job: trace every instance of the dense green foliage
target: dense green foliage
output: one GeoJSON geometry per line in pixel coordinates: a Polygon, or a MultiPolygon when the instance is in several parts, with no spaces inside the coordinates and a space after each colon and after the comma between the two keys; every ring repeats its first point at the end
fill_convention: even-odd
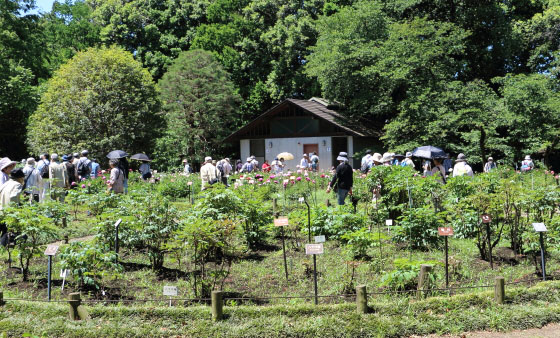
{"type": "Polygon", "coordinates": [[[167,124],[166,133],[158,142],[156,152],[157,161],[166,168],[179,165],[183,156],[203,162],[204,157],[208,154],[225,153],[226,146],[222,140],[237,128],[234,117],[240,98],[236,93],[228,75],[210,53],[202,50],[192,50],[181,54],[169,68],[159,83],[161,92],[162,108],[167,124]],[[215,123],[220,120],[220,127],[215,123]]]}
{"type": "Polygon", "coordinates": [[[28,0],[9,0],[0,5],[0,119],[5,137],[0,143],[0,151],[10,155],[25,152],[23,131],[29,117],[36,109],[38,84],[49,79],[58,68],[79,52],[91,47],[117,46],[132,53],[157,81],[162,80],[162,96],[170,121],[175,121],[180,111],[195,112],[201,104],[185,107],[169,106],[178,91],[190,86],[189,81],[180,81],[174,86],[163,85],[177,79],[179,63],[194,63],[204,50],[213,53],[214,61],[204,56],[211,67],[183,68],[182,79],[206,78],[211,85],[203,86],[201,115],[182,124],[168,123],[158,147],[162,167],[171,166],[182,155],[226,151],[220,142],[225,134],[250,120],[284,98],[306,98],[320,96],[343,103],[342,114],[365,121],[379,129],[386,146],[400,153],[428,142],[454,153],[463,152],[477,165],[490,154],[508,164],[519,160],[525,153],[540,154],[548,165],[553,165],[559,138],[556,132],[560,114],[557,75],[559,45],[556,40],[560,3],[554,0],[518,1],[484,1],[460,0],[447,2],[391,0],[314,0],[305,2],[290,0],[198,0],[189,2],[132,0],[81,0],[56,3],[50,13],[28,14],[34,5],[28,0]],[[207,128],[197,122],[213,120],[212,112],[221,108],[222,128],[207,128]],[[186,130],[195,136],[170,155],[177,145],[177,133],[186,130]],[[226,87],[214,103],[213,99],[221,82],[226,87]],[[190,58],[180,53],[191,50],[190,58]]]}
{"type": "Polygon", "coordinates": [[[28,141],[30,147],[34,153],[47,152],[57,152],[70,153],[76,149],[90,149],[91,155],[103,160],[108,152],[115,149],[125,149],[132,152],[141,152],[151,148],[158,130],[159,120],[156,113],[160,107],[155,86],[148,72],[126,52],[118,48],[89,49],[78,54],[56,72],[46,85],[46,89],[41,98],[41,102],[37,110],[30,118],[28,141]]]}

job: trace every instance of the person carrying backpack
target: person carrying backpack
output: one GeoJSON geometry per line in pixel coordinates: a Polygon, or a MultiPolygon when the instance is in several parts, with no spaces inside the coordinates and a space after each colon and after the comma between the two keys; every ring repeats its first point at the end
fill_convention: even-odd
{"type": "Polygon", "coordinates": [[[527,172],[533,169],[534,168],[534,164],[530,156],[531,155],[526,155],[524,161],[522,161],[521,166],[521,172],[527,172]]]}
{"type": "Polygon", "coordinates": [[[310,158],[311,164],[311,168],[314,172],[318,171],[319,157],[316,152],[313,152],[310,158]]]}
{"type": "Polygon", "coordinates": [[[24,193],[31,196],[29,197],[36,202],[39,202],[40,195],[42,184],[42,178],[39,172],[35,167],[35,159],[31,157],[26,160],[26,164],[23,170],[24,176],[25,174],[24,181],[24,193]]]}
{"type": "Polygon", "coordinates": [[[248,159],[247,157],[247,162],[243,165],[240,172],[246,173],[250,173],[254,170],[253,166],[252,159],[250,156],[248,159]]]}
{"type": "Polygon", "coordinates": [[[83,150],[81,154],[82,154],[77,164],[77,171],[80,178],[81,179],[89,179],[92,171],[92,166],[91,162],[87,157],[89,153],[87,150],[83,150]]]}
{"type": "Polygon", "coordinates": [[[65,167],[67,174],[67,189],[71,189],[77,185],[78,178],[76,176],[76,168],[72,162],[70,161],[70,157],[67,155],[63,155],[62,158],[64,167],[65,167]]]}

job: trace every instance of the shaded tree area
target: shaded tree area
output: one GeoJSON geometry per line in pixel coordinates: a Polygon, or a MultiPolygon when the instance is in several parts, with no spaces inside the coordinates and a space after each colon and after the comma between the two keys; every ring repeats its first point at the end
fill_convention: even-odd
{"type": "MultiPolygon", "coordinates": [[[[559,49],[560,0],[511,1],[483,0],[197,0],[190,1],[172,0],[95,0],[57,1],[49,13],[30,14],[35,4],[30,0],[7,0],[0,3],[0,116],[3,139],[0,144],[1,154],[20,155],[25,151],[24,129],[31,113],[37,109],[42,84],[75,55],[91,47],[117,46],[127,51],[148,70],[155,82],[162,80],[184,51],[207,50],[221,67],[211,72],[214,80],[225,74],[236,97],[234,110],[226,103],[228,130],[234,130],[285,98],[305,98],[320,96],[342,103],[346,116],[374,120],[384,126],[382,139],[389,149],[401,152],[426,143],[442,146],[452,153],[465,152],[476,165],[492,154],[510,165],[528,153],[549,161],[558,149],[558,98],[557,57],[559,49]],[[9,134],[16,141],[8,143],[9,134]]],[[[207,149],[202,147],[187,153],[200,155],[201,151],[222,151],[210,144],[207,149]]],[[[169,124],[153,136],[173,134],[169,124]]],[[[206,131],[201,137],[207,139],[222,137],[206,131]]],[[[162,91],[158,100],[165,104],[167,93],[162,91]]]]}

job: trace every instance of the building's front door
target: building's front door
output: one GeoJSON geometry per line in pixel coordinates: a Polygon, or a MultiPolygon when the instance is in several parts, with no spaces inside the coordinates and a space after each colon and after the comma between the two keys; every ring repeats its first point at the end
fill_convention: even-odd
{"type": "MultiPolygon", "coordinates": [[[[303,153],[308,155],[308,158],[311,159],[312,153],[315,152],[319,158],[320,159],[319,149],[319,145],[317,144],[304,144],[303,147],[303,153]]],[[[317,169],[318,171],[318,168],[317,169]]]]}

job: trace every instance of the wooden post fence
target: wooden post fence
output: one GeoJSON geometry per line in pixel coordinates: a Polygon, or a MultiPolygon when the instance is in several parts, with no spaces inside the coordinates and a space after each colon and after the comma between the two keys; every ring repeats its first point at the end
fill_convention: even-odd
{"type": "Polygon", "coordinates": [[[495,302],[498,304],[503,304],[505,299],[505,281],[504,277],[495,277],[495,302]]]}
{"type": "Polygon", "coordinates": [[[219,321],[223,319],[223,304],[222,291],[212,291],[211,298],[212,319],[215,321],[219,321]]]}
{"type": "Polygon", "coordinates": [[[360,314],[366,314],[368,311],[367,299],[367,295],[366,286],[364,285],[360,285],[356,287],[356,294],[357,312],[360,314]]]}

